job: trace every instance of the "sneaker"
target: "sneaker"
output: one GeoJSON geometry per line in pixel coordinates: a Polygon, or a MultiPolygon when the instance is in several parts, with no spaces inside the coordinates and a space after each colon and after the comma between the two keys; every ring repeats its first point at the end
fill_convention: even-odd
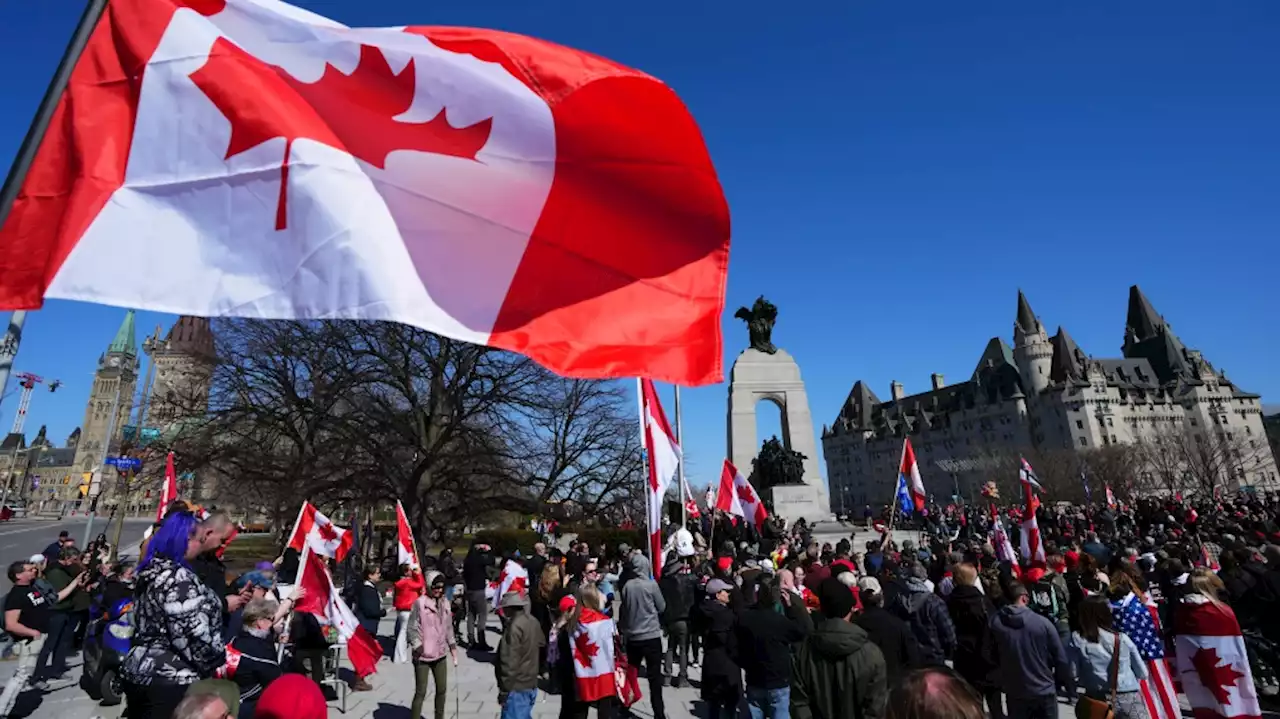
{"type": "Polygon", "coordinates": [[[688,677],[674,677],[671,681],[671,688],[680,688],[688,684],[688,677]]]}

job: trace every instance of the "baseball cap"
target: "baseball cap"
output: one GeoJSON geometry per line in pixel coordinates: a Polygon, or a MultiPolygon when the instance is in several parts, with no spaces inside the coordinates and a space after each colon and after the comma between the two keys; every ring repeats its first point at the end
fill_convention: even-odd
{"type": "Polygon", "coordinates": [[[566,595],[561,598],[559,603],[558,608],[561,613],[566,613],[571,611],[575,608],[577,603],[575,597],[571,595],[566,595]]]}
{"type": "Polygon", "coordinates": [[[857,585],[860,591],[879,595],[882,594],[882,588],[880,583],[875,577],[865,576],[858,580],[857,585]]]}
{"type": "Polygon", "coordinates": [[[713,596],[722,591],[731,591],[733,587],[730,583],[720,579],[711,579],[707,585],[707,594],[713,596]]]}

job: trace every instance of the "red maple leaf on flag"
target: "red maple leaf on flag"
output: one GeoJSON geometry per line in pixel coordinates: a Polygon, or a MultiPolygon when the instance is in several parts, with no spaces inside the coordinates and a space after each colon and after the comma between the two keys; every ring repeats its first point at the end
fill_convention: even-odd
{"type": "Polygon", "coordinates": [[[1216,649],[1203,647],[1196,650],[1191,659],[1192,664],[1199,678],[1204,685],[1213,695],[1219,704],[1227,704],[1229,700],[1229,691],[1244,674],[1234,669],[1233,665],[1229,661],[1219,667],[1221,660],[1216,649]]]}
{"type": "Polygon", "coordinates": [[[517,592],[523,595],[527,593],[527,581],[525,577],[516,577],[506,591],[509,592],[517,592]]]}
{"type": "Polygon", "coordinates": [[[362,44],[357,68],[348,76],[328,64],[321,78],[313,84],[299,81],[277,66],[269,65],[222,37],[214,43],[205,64],[189,76],[193,82],[225,116],[233,128],[225,160],[279,137],[286,139],[275,229],[285,229],[287,221],[286,203],[290,148],[295,139],[309,139],[343,151],[383,170],[389,153],[398,150],[413,150],[474,160],[490,137],[492,117],[463,128],[452,127],[443,108],[432,120],[415,124],[394,119],[412,106],[416,90],[415,64],[412,59],[398,74],[393,71],[380,49],[362,44]]]}
{"type": "Polygon", "coordinates": [[[339,537],[336,531],[331,523],[324,523],[316,522],[316,530],[320,537],[327,543],[337,541],[339,537]]]}
{"type": "Polygon", "coordinates": [[[581,666],[588,669],[592,664],[594,658],[600,650],[599,646],[592,642],[588,632],[583,631],[574,635],[574,656],[581,666]]]}
{"type": "Polygon", "coordinates": [[[744,483],[736,486],[736,491],[741,503],[753,505],[758,502],[750,485],[744,483]]]}

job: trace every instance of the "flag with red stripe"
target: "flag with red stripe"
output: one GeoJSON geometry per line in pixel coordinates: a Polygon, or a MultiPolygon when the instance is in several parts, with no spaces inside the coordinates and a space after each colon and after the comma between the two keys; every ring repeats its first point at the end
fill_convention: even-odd
{"type": "Polygon", "coordinates": [[[353,537],[350,531],[336,525],[309,502],[305,502],[300,511],[289,540],[288,547],[300,551],[309,546],[311,551],[326,557],[333,557],[339,562],[343,561],[353,545],[353,537]]]}
{"type": "Polygon", "coordinates": [[[279,0],[111,0],[87,32],[87,43],[53,107],[48,130],[38,144],[0,237],[0,309],[36,309],[52,297],[207,317],[392,320],[452,338],[518,352],[565,376],[597,378],[646,376],[686,385],[716,384],[724,378],[721,328],[730,234],[729,209],[698,126],[675,92],[654,77],[590,53],[499,30],[429,26],[353,28],[279,0]],[[125,282],[106,271],[123,257],[145,282],[125,282]]]}
{"type": "Polygon", "coordinates": [[[603,698],[617,696],[617,687],[615,675],[614,644],[614,621],[594,609],[583,607],[577,627],[571,638],[571,650],[576,682],[576,700],[580,702],[592,702],[603,698]]]}
{"type": "Polygon", "coordinates": [[[727,459],[724,462],[715,508],[735,517],[741,517],[752,522],[759,531],[768,516],[765,506],[746,477],[727,459]]]}
{"type": "Polygon", "coordinates": [[[652,381],[643,378],[640,382],[642,429],[647,460],[648,478],[646,494],[651,551],[654,575],[660,576],[662,561],[661,543],[662,509],[666,492],[678,472],[681,459],[681,449],[663,410],[657,393],[652,381]]]}
{"type": "Polygon", "coordinates": [[[1019,476],[1024,495],[1024,507],[1020,523],[1020,548],[1023,558],[1030,562],[1046,562],[1046,556],[1042,543],[1036,513],[1040,506],[1040,501],[1034,490],[1041,488],[1030,465],[1024,458],[1020,458],[1021,464],[1019,476]]]}
{"type": "Polygon", "coordinates": [[[1224,604],[1212,601],[1199,594],[1191,594],[1184,598],[1175,613],[1176,653],[1177,670],[1183,689],[1196,719],[1255,719],[1262,715],[1243,637],[1234,612],[1224,604]]]}
{"type": "Polygon", "coordinates": [[[346,605],[334,584],[321,555],[313,551],[305,551],[305,564],[300,570],[299,585],[307,591],[294,607],[294,611],[307,612],[315,616],[321,624],[334,627],[341,642],[345,644],[347,655],[357,676],[362,678],[375,672],[377,662],[382,655],[382,650],[376,639],[361,626],[351,609],[346,605]]]}

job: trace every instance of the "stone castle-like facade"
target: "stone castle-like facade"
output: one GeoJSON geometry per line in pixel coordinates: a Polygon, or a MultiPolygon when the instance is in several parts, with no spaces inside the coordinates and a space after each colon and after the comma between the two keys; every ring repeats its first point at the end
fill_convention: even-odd
{"type": "Polygon", "coordinates": [[[1260,397],[1238,388],[1196,351],[1186,348],[1136,285],[1130,291],[1122,357],[1099,359],[1085,355],[1061,326],[1052,338],[1019,291],[1012,348],[998,337],[990,340],[969,380],[947,386],[940,374],[933,375],[931,391],[907,396],[899,382],[891,383],[889,401],[881,401],[861,380],[855,383],[833,424],[822,431],[832,511],[852,511],[868,504],[879,507],[892,499],[904,437],[910,436],[926,484],[944,504],[953,491],[968,493],[986,479],[982,458],[1021,452],[1028,448],[1086,450],[1155,440],[1161,433],[1178,432],[1199,437],[1211,432],[1249,455],[1232,470],[1227,488],[1278,489],[1277,467],[1266,438],[1260,397]]]}

